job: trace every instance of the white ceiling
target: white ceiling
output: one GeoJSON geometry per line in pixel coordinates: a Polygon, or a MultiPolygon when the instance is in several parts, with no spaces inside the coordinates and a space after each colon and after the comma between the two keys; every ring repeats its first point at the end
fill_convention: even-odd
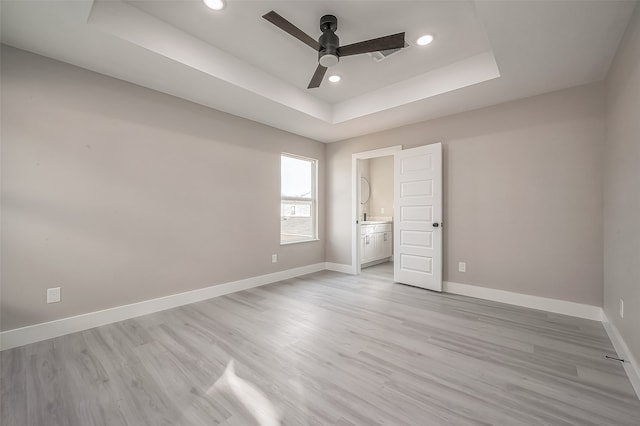
{"type": "Polygon", "coordinates": [[[299,88],[305,89],[317,65],[317,52],[260,17],[273,9],[317,40],[320,35],[319,18],[327,13],[338,16],[338,34],[342,45],[405,31],[407,40],[414,42],[421,35],[427,33],[437,34],[438,42],[427,47],[412,46],[382,62],[377,62],[368,55],[359,55],[343,59],[332,71],[344,77],[341,85],[325,84],[311,92],[314,96],[333,104],[458,61],[491,50],[486,34],[476,15],[473,1],[451,1],[444,3],[421,1],[404,2],[362,1],[340,2],[304,2],[304,7],[300,7],[300,2],[285,1],[275,2],[230,2],[226,13],[207,11],[200,1],[126,1],[141,10],[214,46],[299,88]]]}
{"type": "Polygon", "coordinates": [[[210,11],[200,0],[150,1],[86,0],[64,1],[6,1],[1,1],[1,42],[99,72],[324,142],[330,142],[419,121],[603,79],[636,3],[627,1],[394,1],[229,1],[224,12],[210,11]],[[328,13],[338,16],[338,33],[342,45],[403,31],[411,46],[379,63],[366,54],[343,58],[333,71],[344,77],[338,85],[324,81],[320,89],[305,89],[317,64],[316,52],[260,17],[273,9],[313,37],[319,37],[319,17],[328,13]],[[414,46],[416,37],[427,32],[437,36],[433,44],[425,47],[414,46]]]}

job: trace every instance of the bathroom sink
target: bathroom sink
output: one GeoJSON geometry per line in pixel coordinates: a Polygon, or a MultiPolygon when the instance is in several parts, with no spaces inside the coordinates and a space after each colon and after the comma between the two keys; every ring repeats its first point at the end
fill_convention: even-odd
{"type": "Polygon", "coordinates": [[[375,221],[361,221],[360,223],[363,225],[371,225],[380,224],[384,224],[393,223],[390,221],[377,220],[375,221]]]}

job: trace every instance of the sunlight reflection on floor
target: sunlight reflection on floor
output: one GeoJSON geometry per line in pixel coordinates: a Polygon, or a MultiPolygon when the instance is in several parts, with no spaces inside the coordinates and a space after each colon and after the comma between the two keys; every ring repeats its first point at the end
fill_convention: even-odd
{"type": "Polygon", "coordinates": [[[281,425],[281,419],[276,409],[263,392],[250,382],[237,376],[235,372],[235,361],[231,359],[222,375],[207,392],[209,396],[217,389],[228,389],[240,402],[256,421],[261,426],[276,426],[281,425]]]}

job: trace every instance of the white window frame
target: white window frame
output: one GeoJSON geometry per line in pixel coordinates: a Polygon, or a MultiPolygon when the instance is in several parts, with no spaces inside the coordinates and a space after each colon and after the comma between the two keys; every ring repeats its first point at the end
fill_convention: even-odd
{"type": "MultiPolygon", "coordinates": [[[[318,175],[318,160],[316,159],[302,156],[285,152],[281,152],[280,159],[280,166],[282,163],[282,157],[287,157],[295,159],[307,161],[312,164],[311,177],[311,190],[312,192],[310,198],[302,197],[290,197],[282,195],[282,178],[281,176],[280,188],[281,192],[280,211],[282,212],[282,201],[298,201],[311,202],[311,211],[313,235],[314,236],[307,239],[296,241],[282,241],[282,227],[280,231],[280,245],[285,245],[303,243],[315,241],[319,241],[318,234],[318,206],[317,197],[318,191],[317,187],[318,175]]],[[[282,225],[282,213],[280,215],[282,225]]]]}

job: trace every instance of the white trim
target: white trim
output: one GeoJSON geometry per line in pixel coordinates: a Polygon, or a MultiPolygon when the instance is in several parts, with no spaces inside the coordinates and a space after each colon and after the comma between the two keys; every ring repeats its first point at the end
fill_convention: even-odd
{"type": "Polygon", "coordinates": [[[392,261],[392,257],[384,257],[386,258],[378,259],[361,264],[361,269],[364,268],[366,268],[380,264],[392,261]]]}
{"type": "Polygon", "coordinates": [[[523,294],[507,291],[466,284],[445,281],[443,288],[444,292],[504,303],[561,314],[592,320],[603,321],[603,312],[601,307],[561,300],[523,294]]]}
{"type": "Polygon", "coordinates": [[[353,269],[352,265],[340,264],[336,263],[326,262],[325,265],[325,269],[346,274],[353,274],[353,269]]]}
{"type": "Polygon", "coordinates": [[[316,239],[309,239],[296,241],[280,242],[281,247],[282,246],[294,244],[304,243],[311,242],[316,242],[321,240],[318,238],[314,238],[316,239]]]}
{"type": "Polygon", "coordinates": [[[272,283],[323,270],[326,266],[325,262],[314,264],[212,286],[144,301],[38,324],[6,331],[0,333],[0,350],[4,350],[72,333],[128,319],[184,305],[272,283]]]}
{"type": "Polygon", "coordinates": [[[352,154],[351,180],[352,186],[351,202],[352,206],[352,218],[351,241],[352,260],[351,265],[351,274],[358,275],[361,269],[358,261],[359,241],[360,230],[358,220],[359,222],[359,196],[358,185],[360,180],[359,171],[357,165],[357,161],[361,159],[369,159],[393,155],[397,152],[402,150],[402,144],[374,150],[355,153],[352,154]]]}
{"type": "Polygon", "coordinates": [[[368,159],[394,155],[397,152],[402,150],[402,145],[396,145],[392,146],[378,149],[360,152],[351,154],[353,158],[360,159],[368,159]]]}
{"type": "Polygon", "coordinates": [[[640,365],[634,357],[618,330],[613,323],[609,321],[608,317],[603,312],[603,318],[602,323],[614,347],[619,358],[624,359],[623,367],[630,381],[632,386],[636,393],[636,395],[640,400],[640,365]]]}

